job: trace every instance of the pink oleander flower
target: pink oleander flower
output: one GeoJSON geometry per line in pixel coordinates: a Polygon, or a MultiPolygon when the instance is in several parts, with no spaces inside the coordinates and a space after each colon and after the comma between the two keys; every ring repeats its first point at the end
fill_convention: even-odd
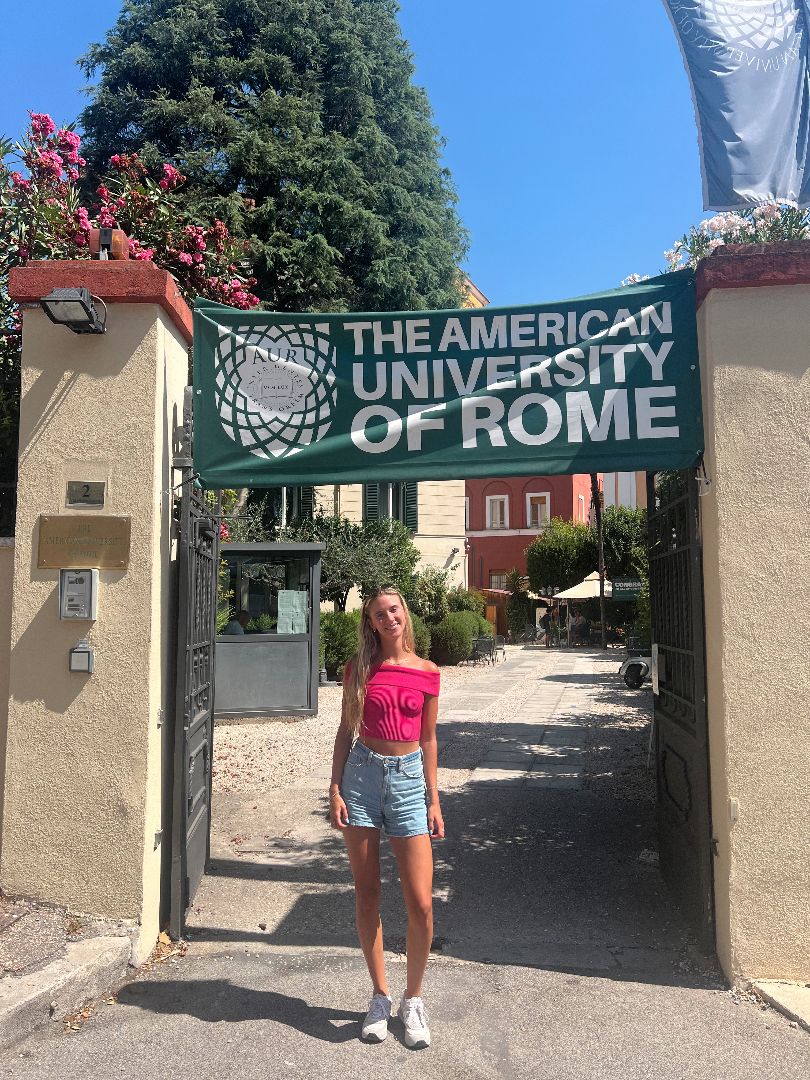
{"type": "Polygon", "coordinates": [[[220,522],[220,540],[223,542],[228,542],[230,539],[230,534],[228,526],[226,522],[220,522]]]}
{"type": "Polygon", "coordinates": [[[152,261],[154,257],[154,250],[151,248],[143,248],[134,253],[134,259],[140,261],[152,261]]]}
{"type": "Polygon", "coordinates": [[[30,123],[32,134],[38,138],[46,138],[53,134],[56,129],[56,125],[49,115],[31,112],[29,114],[31,123],[30,123]]]}
{"type": "Polygon", "coordinates": [[[195,252],[192,257],[193,263],[198,264],[202,262],[203,258],[202,254],[199,252],[195,252]]]}
{"type": "Polygon", "coordinates": [[[117,223],[116,219],[108,207],[104,207],[99,211],[98,218],[98,224],[100,228],[117,228],[117,223]]]}
{"type": "Polygon", "coordinates": [[[47,176],[48,175],[57,180],[61,178],[63,167],[63,159],[56,151],[50,150],[38,152],[34,159],[33,166],[47,176]]]}
{"type": "Polygon", "coordinates": [[[79,207],[75,213],[76,220],[79,227],[85,230],[90,229],[91,225],[90,224],[88,211],[83,207],[79,207]]]}
{"type": "Polygon", "coordinates": [[[100,184],[96,190],[96,192],[102,199],[107,200],[110,194],[109,190],[104,184],[100,184]]]}
{"type": "Polygon", "coordinates": [[[185,252],[180,252],[177,257],[179,262],[187,266],[191,266],[193,262],[192,256],[185,252]]]}
{"type": "Polygon", "coordinates": [[[30,254],[28,248],[20,245],[19,252],[18,251],[20,260],[27,260],[30,254]]]}
{"type": "Polygon", "coordinates": [[[116,167],[120,166],[121,160],[121,155],[116,154],[111,156],[109,160],[112,165],[116,167]]]}
{"type": "Polygon", "coordinates": [[[82,232],[77,232],[73,237],[73,243],[80,247],[83,247],[87,245],[88,241],[86,234],[82,232]]]}
{"type": "Polygon", "coordinates": [[[72,181],[78,180],[79,174],[78,170],[70,167],[67,171],[68,178],[72,181]]]}
{"type": "Polygon", "coordinates": [[[754,209],[753,214],[754,220],[766,222],[773,221],[779,218],[780,214],[780,209],[777,203],[770,202],[758,206],[754,209]]]}

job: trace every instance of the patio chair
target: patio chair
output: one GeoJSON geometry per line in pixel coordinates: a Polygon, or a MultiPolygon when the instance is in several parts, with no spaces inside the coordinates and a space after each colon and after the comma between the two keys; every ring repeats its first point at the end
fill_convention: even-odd
{"type": "Polygon", "coordinates": [[[494,639],[493,654],[493,659],[497,660],[499,652],[501,655],[501,659],[505,661],[506,657],[505,646],[505,637],[501,635],[495,635],[494,639]]]}
{"type": "Polygon", "coordinates": [[[479,662],[483,662],[494,663],[494,638],[488,637],[479,637],[474,640],[470,661],[474,663],[479,662]]]}

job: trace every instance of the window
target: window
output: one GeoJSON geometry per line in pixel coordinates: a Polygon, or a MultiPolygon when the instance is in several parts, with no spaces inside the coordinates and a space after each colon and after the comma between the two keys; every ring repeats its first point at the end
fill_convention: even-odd
{"type": "Polygon", "coordinates": [[[527,528],[540,529],[549,523],[550,517],[550,497],[549,493],[526,493],[526,516],[527,528]]]}
{"type": "Polygon", "coordinates": [[[501,570],[490,571],[489,576],[489,588],[493,589],[506,590],[506,572],[501,570]]]}
{"type": "Polygon", "coordinates": [[[508,512],[508,496],[504,495],[498,496],[486,496],[486,526],[490,529],[505,529],[509,527],[508,512]]]}
{"type": "Polygon", "coordinates": [[[222,632],[226,635],[234,634],[304,634],[308,633],[310,567],[308,558],[285,553],[267,552],[248,553],[227,551],[223,556],[228,568],[228,585],[230,593],[231,618],[222,632]]]}
{"type": "Polygon", "coordinates": [[[384,519],[386,518],[401,521],[415,534],[418,530],[418,486],[416,481],[407,481],[403,482],[363,484],[363,521],[384,519]]]}

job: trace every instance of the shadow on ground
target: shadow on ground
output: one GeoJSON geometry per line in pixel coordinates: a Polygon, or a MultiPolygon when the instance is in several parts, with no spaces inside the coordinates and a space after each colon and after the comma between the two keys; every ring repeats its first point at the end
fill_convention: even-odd
{"type": "MultiPolygon", "coordinates": [[[[675,986],[720,987],[724,984],[712,961],[698,954],[665,889],[655,860],[654,779],[647,769],[650,691],[630,692],[619,683],[613,657],[605,659],[605,674],[563,677],[589,687],[600,701],[595,716],[568,714],[565,723],[584,728],[584,783],[570,789],[510,786],[506,778],[449,790],[441,799],[449,837],[435,845],[435,954],[460,960],[524,966],[675,986]]],[[[353,889],[341,838],[326,826],[327,799],[317,790],[293,790],[262,796],[260,834],[226,843],[221,834],[189,933],[196,942],[329,950],[355,946],[353,889]]],[[[383,916],[388,950],[403,950],[405,923],[393,860],[383,844],[383,916]]],[[[481,725],[456,721],[442,722],[443,766],[467,759],[464,743],[481,734],[481,725]]],[[[241,808],[238,798],[214,806],[215,828],[236,829],[241,808]]],[[[536,743],[539,728],[510,719],[510,734],[519,742],[536,743]]],[[[498,735],[496,722],[488,733],[498,735]]]]}

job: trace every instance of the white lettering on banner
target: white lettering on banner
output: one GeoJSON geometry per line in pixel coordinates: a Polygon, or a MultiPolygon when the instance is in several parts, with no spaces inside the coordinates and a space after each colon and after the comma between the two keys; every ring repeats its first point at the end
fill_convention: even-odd
{"type": "Polygon", "coordinates": [[[524,315],[512,315],[511,320],[511,346],[536,347],[535,330],[535,320],[534,316],[530,314],[524,315]],[[528,321],[529,325],[525,325],[528,321]]]}
{"type": "Polygon", "coordinates": [[[385,406],[368,406],[357,413],[352,421],[351,439],[355,446],[364,452],[377,454],[389,451],[399,442],[403,424],[402,419],[392,408],[385,406]],[[379,442],[373,442],[368,439],[366,433],[369,422],[374,416],[387,422],[387,432],[379,442]]]}
{"type": "Polygon", "coordinates": [[[592,310],[584,313],[581,318],[579,324],[579,338],[585,340],[593,336],[590,325],[593,320],[598,319],[604,324],[599,331],[606,329],[608,322],[608,318],[607,313],[601,310],[592,310]]]}
{"type": "Polygon", "coordinates": [[[558,385],[577,385],[585,381],[585,370],[582,364],[576,360],[584,360],[584,351],[579,348],[571,348],[559,354],[554,357],[555,363],[565,374],[555,374],[554,379],[558,385]]]}
{"type": "Polygon", "coordinates": [[[617,441],[630,439],[627,389],[610,389],[605,392],[601,415],[597,422],[591,396],[586,392],[573,392],[566,395],[568,440],[573,443],[583,443],[582,425],[584,421],[590,441],[607,441],[610,431],[611,423],[615,424],[614,436],[617,441]]]}
{"type": "Polygon", "coordinates": [[[488,388],[517,389],[517,381],[514,375],[516,357],[512,355],[499,357],[487,357],[486,362],[486,379],[488,388]]]}
{"type": "Polygon", "coordinates": [[[510,407],[508,419],[509,430],[515,439],[523,445],[542,445],[551,441],[559,434],[562,426],[562,413],[557,403],[551,398],[545,395],[535,393],[521,396],[510,407]],[[530,433],[526,431],[523,421],[525,410],[533,406],[540,406],[546,413],[546,423],[545,430],[541,433],[530,433]]]}
{"type": "Polygon", "coordinates": [[[391,364],[390,373],[390,395],[395,400],[403,399],[403,386],[407,385],[412,397],[416,399],[427,399],[430,395],[428,365],[426,360],[421,360],[416,363],[417,372],[415,377],[405,362],[398,361],[391,364]]]}
{"type": "Polygon", "coordinates": [[[498,398],[484,396],[462,399],[461,417],[462,425],[462,446],[467,449],[478,447],[478,431],[484,431],[488,434],[492,447],[506,447],[505,437],[500,425],[505,413],[504,403],[498,398]],[[479,410],[487,413],[479,416],[479,410]]]}
{"type": "Polygon", "coordinates": [[[384,347],[386,343],[392,344],[396,354],[403,354],[403,327],[401,321],[395,320],[392,323],[392,330],[387,333],[382,330],[382,321],[373,321],[373,327],[374,349],[375,354],[380,355],[384,352],[384,347]]]}
{"type": "Polygon", "coordinates": [[[422,430],[443,430],[445,426],[444,417],[432,417],[428,414],[437,411],[442,411],[446,409],[445,402],[424,408],[419,406],[409,406],[406,424],[407,428],[407,443],[409,451],[422,451],[422,430]]]}
{"type": "MultiPolygon", "coordinates": [[[[572,391],[565,394],[563,403],[545,394],[534,392],[517,396],[507,410],[502,398],[486,395],[460,397],[462,448],[475,450],[484,439],[492,447],[506,447],[505,426],[515,441],[523,445],[538,446],[550,443],[561,434],[564,420],[569,444],[631,440],[629,394],[627,388],[612,388],[605,391],[598,416],[588,391],[572,391]],[[541,431],[527,430],[526,419],[533,421],[532,427],[544,425],[541,431]]],[[[378,454],[395,449],[406,431],[408,452],[420,452],[423,448],[423,432],[447,430],[447,417],[434,414],[446,412],[447,402],[439,402],[426,406],[410,405],[404,421],[393,408],[382,405],[371,405],[360,410],[353,419],[351,434],[353,444],[365,453],[378,454]],[[371,439],[372,433],[381,437],[371,439]]],[[[676,397],[675,386],[635,388],[636,438],[646,440],[679,437],[679,425],[665,425],[659,421],[676,419],[675,403],[659,404],[655,402],[676,397]]]]}
{"type": "Polygon", "coordinates": [[[453,357],[446,360],[447,368],[451,375],[457,394],[460,395],[470,394],[475,390],[478,379],[484,364],[484,357],[476,357],[472,362],[468,379],[465,381],[461,372],[459,361],[453,357]]]}
{"type": "Polygon", "coordinates": [[[553,336],[555,345],[562,346],[565,344],[562,331],[564,324],[564,318],[561,314],[553,313],[540,313],[538,316],[538,347],[543,348],[548,347],[549,337],[553,336]]]}
{"type": "MultiPolygon", "coordinates": [[[[470,330],[469,347],[472,351],[481,348],[507,348],[506,331],[507,327],[505,315],[492,317],[490,328],[487,331],[486,322],[486,317],[474,316],[470,318],[470,330]]],[[[528,317],[534,322],[533,316],[528,317]]],[[[514,316],[513,318],[513,334],[514,330],[514,316]]],[[[441,345],[439,351],[444,351],[441,345]]]]}
{"type": "Polygon", "coordinates": [[[651,388],[640,388],[635,391],[636,409],[636,426],[638,439],[648,439],[675,438],[679,437],[679,426],[665,426],[653,427],[653,421],[657,419],[675,418],[676,412],[674,404],[663,406],[654,406],[652,402],[653,398],[675,398],[677,389],[673,386],[663,386],[651,388]]]}
{"type": "Polygon", "coordinates": [[[652,379],[655,381],[663,381],[663,365],[665,360],[672,348],[674,343],[670,341],[663,343],[657,354],[648,343],[639,343],[638,346],[639,351],[649,363],[652,371],[652,379]]]}
{"type": "Polygon", "coordinates": [[[661,304],[661,311],[660,316],[654,304],[642,309],[640,314],[642,335],[649,335],[651,324],[655,325],[656,330],[663,334],[672,335],[672,325],[671,302],[666,301],[661,304]]]}
{"type": "Polygon", "coordinates": [[[371,330],[373,324],[369,321],[360,321],[356,322],[345,322],[343,325],[344,330],[353,332],[354,338],[354,344],[355,356],[360,356],[364,355],[365,351],[363,335],[366,330],[371,330]]]}
{"type": "Polygon", "coordinates": [[[538,354],[529,354],[520,358],[520,388],[531,388],[533,378],[538,377],[541,386],[549,389],[552,385],[551,378],[547,370],[551,363],[551,357],[538,354]]]}
{"type": "Polygon", "coordinates": [[[353,389],[357,399],[372,401],[377,400],[385,395],[387,387],[386,377],[387,367],[385,363],[379,362],[374,365],[376,376],[376,387],[372,390],[366,390],[364,383],[364,373],[373,366],[369,364],[352,364],[353,389]]]}
{"type": "Polygon", "coordinates": [[[406,341],[407,345],[406,350],[408,353],[417,352],[430,352],[430,340],[429,327],[430,323],[428,319],[422,320],[406,320],[406,341]]]}
{"type": "Polygon", "coordinates": [[[449,318],[446,323],[444,331],[440,342],[438,352],[447,352],[448,346],[453,345],[467,351],[471,349],[461,325],[461,320],[457,318],[449,318]]]}

